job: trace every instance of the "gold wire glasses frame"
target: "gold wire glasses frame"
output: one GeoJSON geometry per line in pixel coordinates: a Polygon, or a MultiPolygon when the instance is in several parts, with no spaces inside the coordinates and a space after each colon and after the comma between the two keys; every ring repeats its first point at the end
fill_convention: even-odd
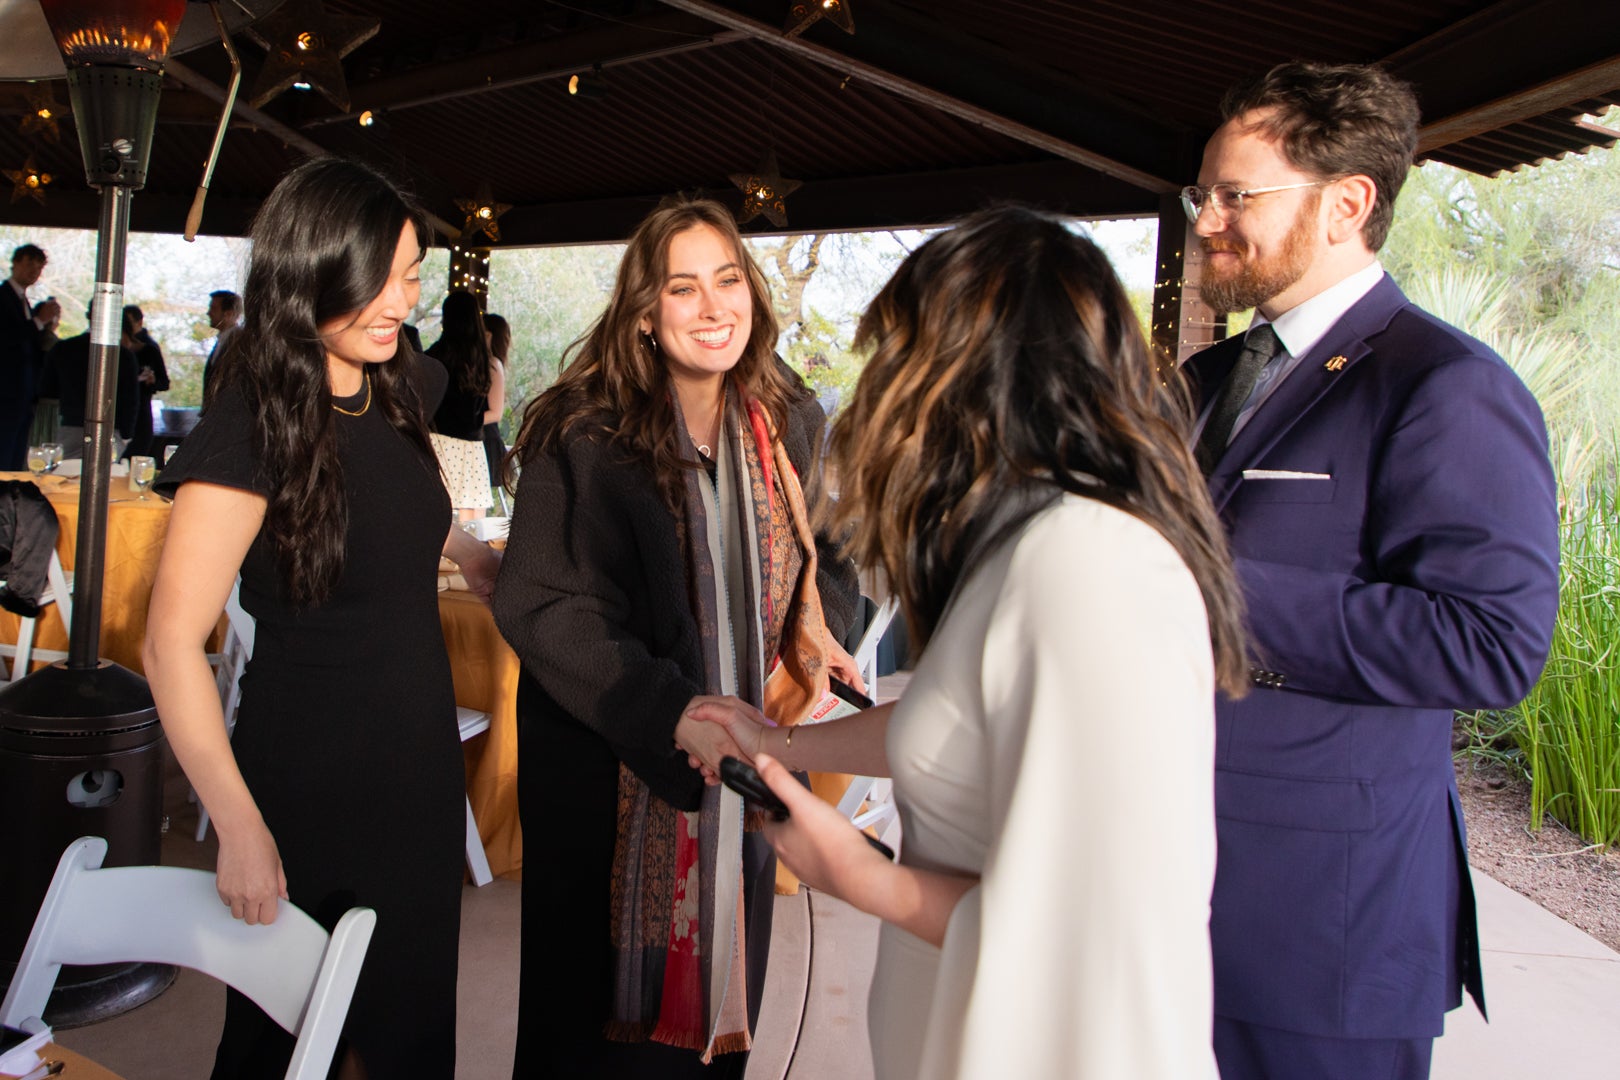
{"type": "Polygon", "coordinates": [[[1334,182],[1329,179],[1315,181],[1248,189],[1240,189],[1230,184],[1219,183],[1205,187],[1190,185],[1181,190],[1180,195],[1182,204],[1189,219],[1196,224],[1204,206],[1211,206],[1219,220],[1224,224],[1231,224],[1242,215],[1244,197],[1321,186],[1334,182]]]}

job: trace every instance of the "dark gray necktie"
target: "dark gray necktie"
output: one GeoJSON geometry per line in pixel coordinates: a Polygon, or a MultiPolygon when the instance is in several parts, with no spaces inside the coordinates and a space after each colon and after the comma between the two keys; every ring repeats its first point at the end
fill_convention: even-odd
{"type": "Polygon", "coordinates": [[[1221,388],[1220,393],[1202,431],[1196,450],[1197,459],[1204,474],[1209,474],[1227,446],[1233,426],[1266,364],[1278,354],[1280,342],[1270,323],[1265,323],[1248,331],[1239,357],[1221,388]]]}

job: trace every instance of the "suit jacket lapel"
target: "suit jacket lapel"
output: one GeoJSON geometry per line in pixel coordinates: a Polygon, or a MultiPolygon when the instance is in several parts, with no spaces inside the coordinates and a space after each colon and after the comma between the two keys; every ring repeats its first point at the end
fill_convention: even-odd
{"type": "Polygon", "coordinates": [[[1366,340],[1384,329],[1397,311],[1409,303],[1387,273],[1376,286],[1344,314],[1313,348],[1302,357],[1298,365],[1233,438],[1208,479],[1215,508],[1220,511],[1241,482],[1243,469],[1265,455],[1293,426],[1301,421],[1356,364],[1374,351],[1366,340]]]}

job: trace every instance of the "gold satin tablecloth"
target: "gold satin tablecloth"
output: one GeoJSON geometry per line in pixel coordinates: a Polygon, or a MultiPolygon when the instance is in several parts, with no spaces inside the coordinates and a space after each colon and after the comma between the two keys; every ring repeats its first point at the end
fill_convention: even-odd
{"type": "MultiPolygon", "coordinates": [[[[141,652],[152,585],[169,519],[170,503],[151,494],[144,500],[128,489],[127,477],[118,476],[110,480],[100,655],[142,674],[141,652]]],[[[60,525],[56,548],[64,570],[72,571],[75,566],[79,513],[80,481],[71,478],[47,476],[36,479],[27,473],[0,473],[0,479],[35,481],[52,505],[60,525]]],[[[67,651],[68,636],[56,604],[44,610],[35,625],[34,649],[67,651]]],[[[0,609],[0,641],[16,643],[19,618],[0,609]]],[[[36,670],[44,662],[35,662],[30,666],[36,670]]]]}
{"type": "Polygon", "coordinates": [[[458,705],[490,713],[491,729],[464,744],[468,775],[468,795],[493,874],[521,881],[522,833],[518,815],[516,694],[520,668],[517,657],[498,632],[488,606],[470,593],[450,589],[439,594],[439,613],[450,660],[458,705]]]}

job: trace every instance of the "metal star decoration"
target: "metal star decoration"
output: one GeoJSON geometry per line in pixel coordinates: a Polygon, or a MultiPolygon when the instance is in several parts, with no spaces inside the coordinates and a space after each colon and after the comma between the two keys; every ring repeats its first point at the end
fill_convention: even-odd
{"type": "Polygon", "coordinates": [[[381,22],[373,18],[327,14],[321,0],[289,0],[246,31],[268,54],[248,99],[254,107],[261,107],[296,82],[305,82],[322,93],[337,109],[348,111],[350,99],[340,60],[377,33],[381,22]]]}
{"type": "Polygon", "coordinates": [[[738,223],[745,224],[761,214],[772,224],[780,228],[787,226],[785,198],[802,186],[802,181],[782,177],[774,149],[767,154],[763,162],[750,173],[731,174],[729,178],[744,194],[744,202],[737,215],[738,223]]]}
{"type": "Polygon", "coordinates": [[[795,0],[790,4],[788,19],[785,25],[785,36],[797,36],[819,20],[825,19],[851,35],[855,34],[850,0],[795,0]]]}
{"type": "Polygon", "coordinates": [[[26,195],[42,205],[46,204],[45,187],[55,179],[48,173],[38,169],[31,155],[20,169],[6,169],[0,171],[14,186],[10,201],[14,203],[26,195]]]}
{"type": "Polygon", "coordinates": [[[25,92],[28,103],[27,110],[21,122],[21,134],[26,135],[40,133],[54,145],[60,141],[59,123],[62,110],[57,104],[49,83],[35,83],[29,85],[25,92]]]}
{"type": "Polygon", "coordinates": [[[510,204],[495,202],[488,184],[483,182],[472,199],[456,199],[455,203],[460,210],[467,215],[462,231],[462,240],[466,240],[480,231],[497,243],[501,240],[498,222],[500,217],[512,208],[510,204]]]}

